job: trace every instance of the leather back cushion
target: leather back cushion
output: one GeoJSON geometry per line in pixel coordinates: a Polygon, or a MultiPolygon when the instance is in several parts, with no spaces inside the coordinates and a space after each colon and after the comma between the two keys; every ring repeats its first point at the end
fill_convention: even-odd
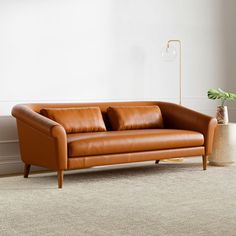
{"type": "Polygon", "coordinates": [[[108,116],[113,130],[122,130],[143,129],[148,129],[163,128],[163,121],[161,111],[159,107],[157,106],[121,106],[117,107],[113,106],[115,107],[109,107],[107,110],[108,116]]]}
{"type": "Polygon", "coordinates": [[[87,132],[91,132],[106,131],[106,129],[102,116],[101,112],[99,107],[84,107],[80,108],[49,108],[41,109],[40,113],[45,116],[57,122],[62,125],[65,129],[67,134],[68,133],[87,132]]]}

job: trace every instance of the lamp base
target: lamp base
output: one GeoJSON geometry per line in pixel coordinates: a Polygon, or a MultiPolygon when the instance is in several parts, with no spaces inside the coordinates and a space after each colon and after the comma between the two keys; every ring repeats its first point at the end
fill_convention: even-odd
{"type": "Polygon", "coordinates": [[[169,159],[165,159],[161,160],[161,162],[170,163],[183,163],[184,162],[184,158],[173,158],[169,159]]]}

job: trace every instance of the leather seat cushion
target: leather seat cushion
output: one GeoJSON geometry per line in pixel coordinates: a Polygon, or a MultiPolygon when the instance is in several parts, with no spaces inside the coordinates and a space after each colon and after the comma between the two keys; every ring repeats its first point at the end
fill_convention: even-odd
{"type": "Polygon", "coordinates": [[[132,152],[148,151],[155,150],[162,150],[174,148],[194,147],[204,145],[204,138],[202,134],[198,132],[185,130],[165,129],[146,129],[144,130],[135,130],[113,131],[90,133],[83,133],[69,134],[67,135],[68,145],[68,151],[69,157],[91,156],[96,155],[112,154],[132,152]]]}

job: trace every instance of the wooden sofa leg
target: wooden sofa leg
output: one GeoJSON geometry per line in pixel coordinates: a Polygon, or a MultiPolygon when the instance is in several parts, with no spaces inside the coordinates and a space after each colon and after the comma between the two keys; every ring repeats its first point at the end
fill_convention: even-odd
{"type": "Polygon", "coordinates": [[[24,171],[24,178],[28,178],[28,177],[30,170],[31,165],[27,164],[25,164],[24,171]]]}
{"type": "Polygon", "coordinates": [[[202,157],[203,165],[203,170],[206,170],[207,169],[207,165],[208,157],[207,155],[203,155],[202,157]]]}
{"type": "Polygon", "coordinates": [[[62,188],[63,182],[64,171],[63,170],[59,170],[57,173],[58,175],[58,188],[62,188]]]}
{"type": "Polygon", "coordinates": [[[160,160],[156,160],[155,163],[156,164],[158,164],[160,160]]]}

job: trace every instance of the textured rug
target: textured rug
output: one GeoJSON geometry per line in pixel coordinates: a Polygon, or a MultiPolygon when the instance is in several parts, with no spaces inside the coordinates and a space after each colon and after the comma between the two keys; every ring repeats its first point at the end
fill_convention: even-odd
{"type": "Polygon", "coordinates": [[[207,171],[203,171],[199,158],[179,164],[168,163],[161,163],[157,165],[151,162],[122,166],[105,167],[79,171],[66,172],[63,190],[57,189],[57,181],[55,173],[38,174],[30,175],[29,179],[25,179],[21,176],[0,178],[0,236],[29,235],[92,235],[98,236],[119,235],[125,236],[132,235],[138,236],[155,235],[204,235],[211,236],[216,235],[223,236],[236,235],[236,166],[222,167],[209,167],[207,171]]]}

